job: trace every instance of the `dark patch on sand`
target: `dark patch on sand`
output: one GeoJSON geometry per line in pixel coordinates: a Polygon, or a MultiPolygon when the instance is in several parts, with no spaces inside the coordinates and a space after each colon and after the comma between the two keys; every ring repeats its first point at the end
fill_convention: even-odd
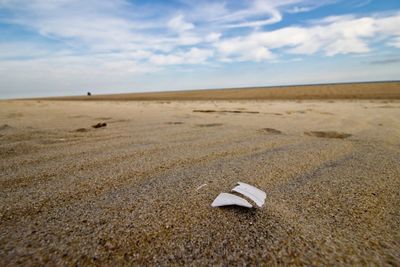
{"type": "Polygon", "coordinates": [[[273,115],[282,116],[285,114],[279,113],[264,113],[266,114],[273,115]]]}
{"type": "Polygon", "coordinates": [[[193,112],[206,113],[241,113],[254,114],[258,114],[261,112],[255,111],[251,111],[235,110],[193,110],[193,112]]]}
{"type": "Polygon", "coordinates": [[[19,143],[7,144],[4,146],[0,146],[0,157],[5,158],[21,155],[34,152],[38,150],[38,148],[34,145],[30,143],[24,142],[17,142],[19,143]]]}
{"type": "Polygon", "coordinates": [[[72,116],[69,116],[69,118],[79,118],[90,117],[87,115],[76,115],[72,116]]]}
{"type": "Polygon", "coordinates": [[[400,108],[400,107],[391,105],[383,105],[381,106],[377,106],[377,108],[389,108],[387,109],[394,108],[400,108]]]}
{"type": "Polygon", "coordinates": [[[333,113],[329,112],[317,111],[315,110],[314,112],[319,114],[326,115],[335,115],[333,113]]]}
{"type": "Polygon", "coordinates": [[[47,139],[43,139],[39,140],[36,141],[37,144],[45,145],[49,145],[61,143],[65,142],[68,139],[62,138],[58,138],[54,139],[48,138],[47,139]]]}
{"type": "Polygon", "coordinates": [[[113,118],[111,117],[97,117],[99,118],[95,118],[95,120],[110,120],[113,118]]]}
{"type": "Polygon", "coordinates": [[[214,127],[221,126],[224,124],[220,123],[210,123],[208,124],[196,124],[197,127],[214,127]]]}
{"type": "Polygon", "coordinates": [[[279,130],[271,128],[263,128],[257,131],[268,133],[271,134],[276,134],[274,135],[281,134],[283,133],[279,130]]]}
{"type": "Polygon", "coordinates": [[[218,111],[215,110],[193,110],[193,112],[197,112],[208,113],[213,113],[218,111]]]}
{"type": "Polygon", "coordinates": [[[14,113],[9,113],[7,116],[7,118],[19,118],[23,117],[23,114],[21,113],[16,112],[14,113]]]}
{"type": "Polygon", "coordinates": [[[168,122],[165,124],[170,125],[177,125],[184,124],[184,122],[176,121],[174,122],[168,122]]]}
{"type": "Polygon", "coordinates": [[[94,125],[92,125],[92,128],[100,128],[108,126],[107,125],[107,123],[101,122],[103,123],[98,123],[94,125]]]}
{"type": "Polygon", "coordinates": [[[117,119],[119,120],[114,120],[107,122],[110,123],[117,123],[128,122],[131,120],[125,119],[117,119]]]}
{"type": "Polygon", "coordinates": [[[7,124],[4,124],[0,126],[0,129],[1,131],[11,129],[13,128],[11,126],[7,124]]]}
{"type": "Polygon", "coordinates": [[[297,113],[300,114],[304,114],[307,112],[304,110],[299,110],[297,111],[287,111],[286,114],[290,114],[288,115],[297,113]]]}
{"type": "Polygon", "coordinates": [[[79,128],[74,131],[76,132],[88,132],[89,130],[85,128],[79,128]]]}
{"type": "Polygon", "coordinates": [[[351,136],[351,134],[346,133],[342,133],[334,131],[310,131],[308,132],[304,132],[305,135],[317,137],[324,138],[333,138],[342,139],[347,138],[351,136]]]}

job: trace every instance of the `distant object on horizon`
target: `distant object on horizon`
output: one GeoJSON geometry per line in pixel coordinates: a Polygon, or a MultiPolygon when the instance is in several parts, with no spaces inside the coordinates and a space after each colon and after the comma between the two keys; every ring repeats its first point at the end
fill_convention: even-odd
{"type": "Polygon", "coordinates": [[[87,96],[91,96],[91,92],[87,92],[87,96]]]}

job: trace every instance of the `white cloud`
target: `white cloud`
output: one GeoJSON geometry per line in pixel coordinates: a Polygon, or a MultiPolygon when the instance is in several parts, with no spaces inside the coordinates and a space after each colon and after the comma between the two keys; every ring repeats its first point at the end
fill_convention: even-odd
{"type": "Polygon", "coordinates": [[[310,11],[314,9],[314,7],[302,7],[296,6],[292,8],[287,11],[287,12],[291,14],[302,13],[310,11]]]}
{"type": "Polygon", "coordinates": [[[272,53],[262,44],[258,42],[253,38],[238,38],[222,41],[216,44],[216,47],[222,58],[226,61],[229,59],[235,61],[258,61],[272,59],[273,57],[272,53]]]}
{"type": "Polygon", "coordinates": [[[5,43],[0,43],[0,60],[4,59],[19,58],[23,58],[40,57],[47,56],[52,53],[51,52],[47,47],[39,46],[41,45],[27,43],[23,42],[9,42],[5,43]]]}
{"type": "MultiPolygon", "coordinates": [[[[156,20],[145,17],[154,15],[156,11],[141,12],[139,7],[125,0],[68,0],[50,1],[32,0],[27,3],[22,0],[1,0],[0,8],[4,8],[14,14],[5,21],[32,29],[44,36],[64,42],[66,50],[76,51],[89,54],[114,53],[124,54],[135,60],[146,61],[159,65],[176,63],[181,64],[184,53],[190,54],[194,51],[212,51],[215,57],[206,60],[241,61],[263,61],[277,58],[282,54],[303,54],[308,55],[320,53],[330,56],[340,54],[369,52],[373,41],[379,39],[394,47],[399,47],[400,26],[400,14],[393,14],[382,17],[375,16],[360,18],[351,15],[327,17],[303,26],[291,26],[272,31],[263,31],[260,27],[264,25],[277,22],[282,19],[282,10],[302,12],[325,4],[330,4],[332,0],[319,1],[313,0],[250,0],[238,3],[206,1],[199,4],[190,0],[184,1],[193,12],[176,13],[166,12],[156,20]],[[236,30],[229,27],[254,28],[259,30],[241,30],[241,35],[234,34],[236,30]],[[206,11],[211,13],[202,18],[201,13],[206,11]]],[[[35,54],[39,56],[42,52],[38,49],[35,54]]],[[[0,49],[5,51],[6,42],[0,49]]]]}
{"type": "Polygon", "coordinates": [[[183,15],[182,14],[175,16],[175,17],[168,21],[168,27],[175,31],[180,32],[182,32],[190,30],[194,28],[194,26],[193,24],[186,21],[185,20],[183,15]]]}
{"type": "Polygon", "coordinates": [[[347,38],[341,40],[333,41],[333,43],[327,45],[324,50],[327,56],[333,56],[339,54],[360,53],[365,53],[370,51],[370,49],[367,44],[359,39],[355,38],[347,38]]]}
{"type": "Polygon", "coordinates": [[[161,55],[163,54],[156,54],[150,57],[150,61],[155,64],[158,65],[166,65],[189,64],[202,64],[206,62],[209,58],[213,56],[213,51],[209,50],[195,48],[191,48],[189,51],[185,52],[181,52],[173,54],[161,55]]]}
{"type": "Polygon", "coordinates": [[[249,27],[253,27],[257,28],[262,26],[267,25],[273,24],[281,21],[282,20],[282,16],[279,10],[274,7],[271,6],[264,3],[264,5],[259,4],[254,7],[256,11],[254,15],[258,15],[259,12],[262,12],[268,14],[268,19],[239,22],[230,24],[226,27],[234,28],[249,27]]]}
{"type": "Polygon", "coordinates": [[[332,0],[324,0],[320,1],[312,0],[251,0],[242,2],[248,4],[239,10],[229,11],[228,9],[225,15],[221,15],[214,20],[224,26],[230,28],[258,28],[267,25],[273,24],[282,21],[283,17],[282,13],[287,10],[288,13],[309,11],[332,2],[332,0]]]}
{"type": "Polygon", "coordinates": [[[93,50],[137,48],[147,38],[137,29],[151,27],[145,22],[139,24],[134,21],[129,19],[124,10],[131,7],[123,0],[93,0],[81,1],[75,0],[45,1],[35,0],[29,1],[15,0],[4,3],[0,3],[0,7],[7,8],[12,15],[5,20],[5,22],[20,25],[30,30],[37,31],[40,35],[65,42],[69,46],[77,48],[87,48],[93,50]]]}
{"type": "Polygon", "coordinates": [[[338,2],[338,0],[326,0],[324,1],[304,1],[300,2],[297,4],[292,5],[292,7],[286,8],[288,9],[284,11],[290,14],[304,13],[307,12],[320,8],[320,7],[329,5],[334,4],[338,2]]]}
{"type": "Polygon", "coordinates": [[[400,48],[400,36],[395,38],[394,38],[389,41],[388,44],[397,48],[400,48]]]}
{"type": "Polygon", "coordinates": [[[0,85],[1,83],[0,97],[51,95],[81,94],[89,90],[106,92],[110,90],[132,90],[137,86],[136,80],[146,73],[157,73],[159,70],[156,66],[145,63],[137,62],[120,55],[99,55],[94,55],[56,56],[23,60],[0,60],[0,85]]]}
{"type": "Polygon", "coordinates": [[[221,55],[225,58],[228,56],[241,60],[245,59],[258,61],[273,58],[273,56],[270,51],[274,49],[279,49],[279,53],[288,53],[309,55],[321,52],[328,56],[333,56],[338,54],[361,53],[365,53],[371,50],[370,44],[378,38],[393,36],[387,44],[397,46],[400,33],[398,26],[400,22],[400,14],[396,14],[387,18],[374,17],[356,18],[352,16],[335,17],[331,17],[307,27],[289,27],[283,28],[273,31],[258,31],[245,36],[237,37],[223,40],[216,43],[215,46],[221,55]],[[265,51],[258,53],[254,51],[265,51]]]}
{"type": "Polygon", "coordinates": [[[186,33],[181,33],[178,37],[171,40],[172,45],[179,46],[186,46],[195,45],[203,41],[202,40],[199,36],[198,36],[195,34],[188,33],[184,32],[186,33]]]}
{"type": "Polygon", "coordinates": [[[218,41],[222,35],[221,33],[217,33],[213,32],[209,34],[208,34],[205,39],[206,42],[212,43],[218,41]]]}
{"type": "Polygon", "coordinates": [[[398,12],[398,13],[384,17],[380,18],[381,19],[376,20],[376,23],[377,31],[387,35],[395,35],[400,36],[400,26],[399,28],[400,22],[400,12],[398,12]]]}

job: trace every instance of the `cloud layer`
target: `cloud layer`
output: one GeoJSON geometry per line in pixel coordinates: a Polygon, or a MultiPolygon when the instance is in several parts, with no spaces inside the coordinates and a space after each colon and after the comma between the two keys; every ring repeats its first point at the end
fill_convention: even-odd
{"type": "Polygon", "coordinates": [[[396,49],[400,48],[400,12],[396,10],[384,13],[356,14],[352,13],[286,23],[285,17],[309,12],[341,1],[327,0],[257,0],[235,1],[210,1],[179,0],[167,5],[165,1],[141,3],[125,0],[0,0],[0,23],[29,33],[29,38],[17,31],[13,36],[0,41],[0,70],[9,70],[0,75],[1,79],[10,79],[10,70],[18,71],[23,70],[32,75],[37,75],[36,69],[51,71],[54,76],[78,75],[82,73],[91,76],[104,74],[121,75],[122,71],[127,75],[157,72],[171,66],[194,65],[234,64],[240,62],[274,62],[291,57],[295,58],[308,56],[331,57],[339,55],[371,53],[378,47],[383,47],[396,49]]]}
{"type": "Polygon", "coordinates": [[[0,7],[12,14],[4,19],[3,23],[19,25],[36,32],[42,36],[64,43],[63,51],[54,52],[75,54],[81,52],[86,54],[101,53],[122,53],[132,60],[144,63],[159,65],[204,63],[211,60],[227,62],[238,61],[261,61],[273,59],[285,53],[291,54],[308,55],[320,53],[330,56],[340,54],[369,52],[376,39],[382,40],[386,45],[400,47],[400,13],[359,17],[352,15],[325,18],[299,26],[294,25],[283,27],[277,30],[267,30],[260,27],[282,21],[283,12],[301,12],[317,5],[311,1],[290,0],[278,1],[247,1],[241,6],[228,6],[223,2],[202,3],[198,5],[186,0],[181,10],[166,10],[164,15],[155,17],[156,9],[162,9],[162,6],[147,7],[137,6],[125,0],[91,0],[85,1],[71,0],[53,1],[33,0],[28,2],[21,0],[1,0],[0,7]],[[214,14],[201,17],[208,4],[215,7],[214,14]],[[233,28],[243,28],[238,35],[233,28]]]}

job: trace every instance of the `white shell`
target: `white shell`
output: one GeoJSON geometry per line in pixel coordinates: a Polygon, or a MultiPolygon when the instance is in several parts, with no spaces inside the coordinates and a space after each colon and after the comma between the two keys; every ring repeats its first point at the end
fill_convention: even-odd
{"type": "Polygon", "coordinates": [[[251,208],[253,207],[248,201],[238,196],[228,193],[220,193],[210,206],[214,207],[227,206],[231,205],[235,205],[244,207],[251,208]]]}
{"type": "Polygon", "coordinates": [[[242,182],[238,182],[239,185],[232,189],[232,191],[239,193],[249,198],[256,203],[257,206],[261,207],[264,205],[266,196],[266,193],[259,189],[255,187],[248,184],[242,182]]]}

